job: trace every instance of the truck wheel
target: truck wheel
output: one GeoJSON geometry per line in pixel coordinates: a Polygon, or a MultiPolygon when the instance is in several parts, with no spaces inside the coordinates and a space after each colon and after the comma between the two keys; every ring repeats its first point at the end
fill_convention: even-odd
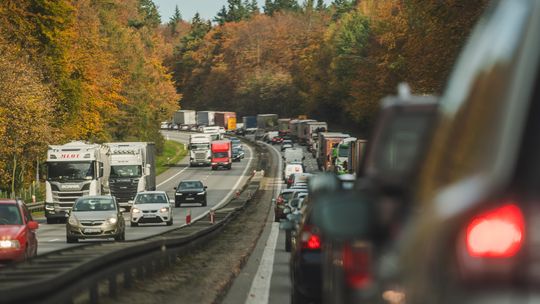
{"type": "Polygon", "coordinates": [[[138,223],[136,222],[131,221],[130,224],[131,227],[138,227],[138,223]]]}
{"type": "Polygon", "coordinates": [[[66,242],[69,243],[76,243],[78,242],[78,238],[77,238],[66,236],[66,242]]]}
{"type": "Polygon", "coordinates": [[[216,170],[216,167],[212,166],[211,170],[212,168],[212,170],[216,170]]]}

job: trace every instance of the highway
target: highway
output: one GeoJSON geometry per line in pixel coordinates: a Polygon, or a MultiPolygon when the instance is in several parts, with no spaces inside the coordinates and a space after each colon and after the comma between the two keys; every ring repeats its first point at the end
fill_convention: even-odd
{"type": "MultiPolygon", "coordinates": [[[[285,232],[279,229],[279,223],[274,223],[274,214],[273,207],[267,218],[264,230],[251,256],[239,275],[236,278],[222,303],[227,304],[245,303],[248,304],[264,304],[268,303],[283,304],[290,303],[291,299],[291,285],[289,267],[289,263],[290,253],[285,251],[285,232]]],[[[279,191],[285,186],[281,178],[281,173],[282,163],[280,160],[273,184],[274,199],[278,195],[279,191]]],[[[305,151],[306,160],[304,160],[305,168],[308,173],[315,173],[320,172],[317,167],[316,161],[309,152],[305,151]]],[[[279,146],[268,146],[273,153],[275,158],[281,160],[282,153],[279,150],[279,146]]]]}
{"type": "MultiPolygon", "coordinates": [[[[245,145],[246,157],[240,162],[234,162],[231,170],[212,170],[208,167],[189,167],[189,158],[187,157],[173,167],[157,177],[157,190],[166,191],[170,199],[174,199],[174,189],[181,180],[201,180],[208,188],[207,200],[208,204],[205,208],[197,204],[184,204],[179,208],[174,208],[173,215],[174,222],[173,226],[147,224],[136,227],[129,227],[129,212],[124,215],[126,222],[126,240],[135,240],[159,234],[185,225],[186,212],[191,212],[192,220],[202,217],[212,208],[216,208],[227,201],[244,183],[251,174],[249,169],[253,159],[254,152],[249,146],[245,145]]],[[[65,224],[46,224],[44,219],[37,219],[41,224],[37,231],[38,243],[38,255],[73,246],[78,246],[78,244],[66,244],[65,224]]],[[[190,134],[172,131],[164,131],[163,134],[166,138],[187,144],[190,134]]],[[[93,240],[84,240],[79,243],[97,242],[93,240]]]]}

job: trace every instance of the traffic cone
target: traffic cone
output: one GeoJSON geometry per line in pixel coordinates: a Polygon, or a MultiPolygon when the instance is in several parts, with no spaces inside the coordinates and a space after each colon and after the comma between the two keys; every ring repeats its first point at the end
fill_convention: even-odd
{"type": "Polygon", "coordinates": [[[186,223],[188,226],[191,222],[191,209],[188,209],[186,216],[186,223]]]}

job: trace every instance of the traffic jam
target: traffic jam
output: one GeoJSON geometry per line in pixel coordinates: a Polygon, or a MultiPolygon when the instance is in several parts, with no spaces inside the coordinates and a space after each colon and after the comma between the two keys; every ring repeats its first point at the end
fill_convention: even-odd
{"type": "MultiPolygon", "coordinates": [[[[396,87],[396,93],[381,100],[377,118],[369,136],[363,137],[334,130],[330,124],[304,115],[286,118],[273,114],[261,114],[238,117],[236,112],[177,110],[171,120],[160,123],[162,132],[186,135],[186,165],[197,172],[216,173],[229,172],[247,157],[245,145],[260,145],[278,156],[277,179],[269,209],[269,225],[278,225],[284,241],[277,244],[278,249],[287,252],[291,303],[385,303],[394,304],[417,303],[540,303],[540,186],[540,141],[540,1],[506,1],[498,1],[486,12],[463,49],[441,96],[415,94],[405,82],[396,87]]],[[[37,227],[65,224],[65,243],[106,240],[123,242],[134,227],[170,226],[185,222],[186,218],[175,218],[174,209],[208,207],[210,188],[202,179],[175,179],[173,192],[156,189],[156,146],[150,142],[116,142],[99,144],[74,141],[59,145],[50,145],[47,152],[44,213],[37,221],[22,199],[0,199],[0,263],[11,264],[33,259],[38,253],[37,227]]]]}

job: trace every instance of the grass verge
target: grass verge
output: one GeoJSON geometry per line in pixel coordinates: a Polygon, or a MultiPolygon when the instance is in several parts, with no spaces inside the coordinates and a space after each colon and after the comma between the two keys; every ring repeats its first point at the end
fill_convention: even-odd
{"type": "Polygon", "coordinates": [[[184,145],[176,141],[166,140],[164,146],[163,153],[157,157],[156,162],[156,176],[162,173],[168,169],[173,165],[177,163],[183,159],[187,154],[187,150],[184,145]]]}

